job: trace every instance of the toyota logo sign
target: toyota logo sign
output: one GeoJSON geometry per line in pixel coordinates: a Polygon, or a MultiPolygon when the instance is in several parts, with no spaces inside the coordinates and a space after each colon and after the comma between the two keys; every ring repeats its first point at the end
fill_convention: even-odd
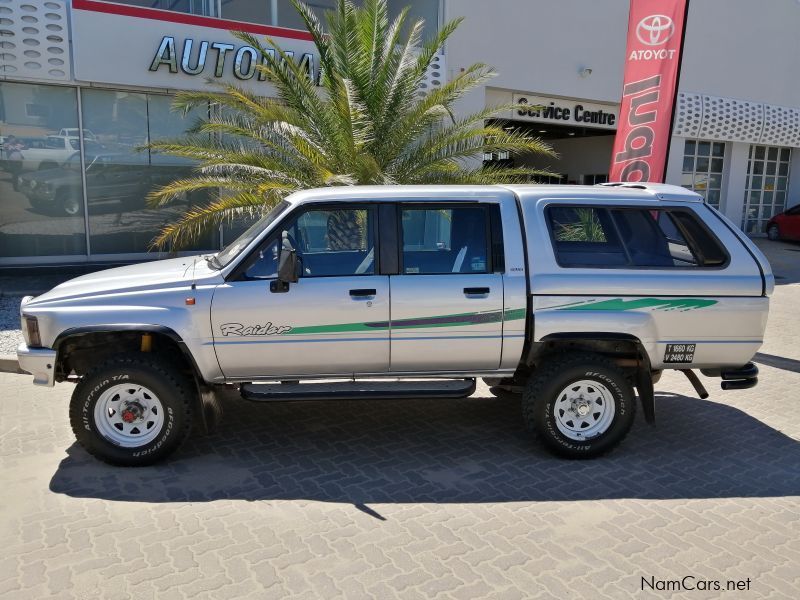
{"type": "Polygon", "coordinates": [[[671,18],[665,15],[656,14],[647,16],[640,21],[636,28],[636,35],[639,41],[644,44],[650,46],[656,46],[665,44],[673,35],[675,30],[674,24],[671,18]]]}

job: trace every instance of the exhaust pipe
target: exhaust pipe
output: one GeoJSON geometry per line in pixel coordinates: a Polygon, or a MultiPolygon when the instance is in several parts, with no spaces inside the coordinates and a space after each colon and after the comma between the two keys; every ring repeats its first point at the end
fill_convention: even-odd
{"type": "Polygon", "coordinates": [[[692,384],[698,395],[702,399],[707,399],[709,396],[709,394],[695,373],[690,369],[679,369],[687,378],[692,384]]]}

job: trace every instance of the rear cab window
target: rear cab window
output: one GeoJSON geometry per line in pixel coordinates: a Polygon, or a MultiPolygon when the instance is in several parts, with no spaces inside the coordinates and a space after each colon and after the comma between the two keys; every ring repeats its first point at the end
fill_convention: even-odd
{"type": "Polygon", "coordinates": [[[675,207],[588,206],[572,205],[566,206],[552,205],[546,208],[545,213],[556,259],[560,266],[570,268],[653,268],[657,269],[694,268],[721,268],[727,264],[728,256],[721,244],[691,209],[675,207]]]}

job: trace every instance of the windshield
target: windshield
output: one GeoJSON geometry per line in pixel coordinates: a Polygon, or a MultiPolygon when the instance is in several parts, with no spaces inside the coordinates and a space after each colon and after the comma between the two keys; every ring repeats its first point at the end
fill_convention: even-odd
{"type": "Polygon", "coordinates": [[[259,235],[280,216],[289,205],[287,201],[282,201],[275,206],[264,216],[252,225],[232,243],[216,255],[216,261],[221,268],[229,264],[235,258],[259,235]]]}

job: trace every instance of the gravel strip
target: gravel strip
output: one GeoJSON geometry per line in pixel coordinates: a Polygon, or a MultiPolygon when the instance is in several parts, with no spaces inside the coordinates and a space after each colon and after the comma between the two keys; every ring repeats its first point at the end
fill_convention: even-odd
{"type": "Polygon", "coordinates": [[[23,341],[20,326],[19,308],[22,296],[5,296],[0,298],[0,355],[15,354],[17,346],[23,341]]]}

